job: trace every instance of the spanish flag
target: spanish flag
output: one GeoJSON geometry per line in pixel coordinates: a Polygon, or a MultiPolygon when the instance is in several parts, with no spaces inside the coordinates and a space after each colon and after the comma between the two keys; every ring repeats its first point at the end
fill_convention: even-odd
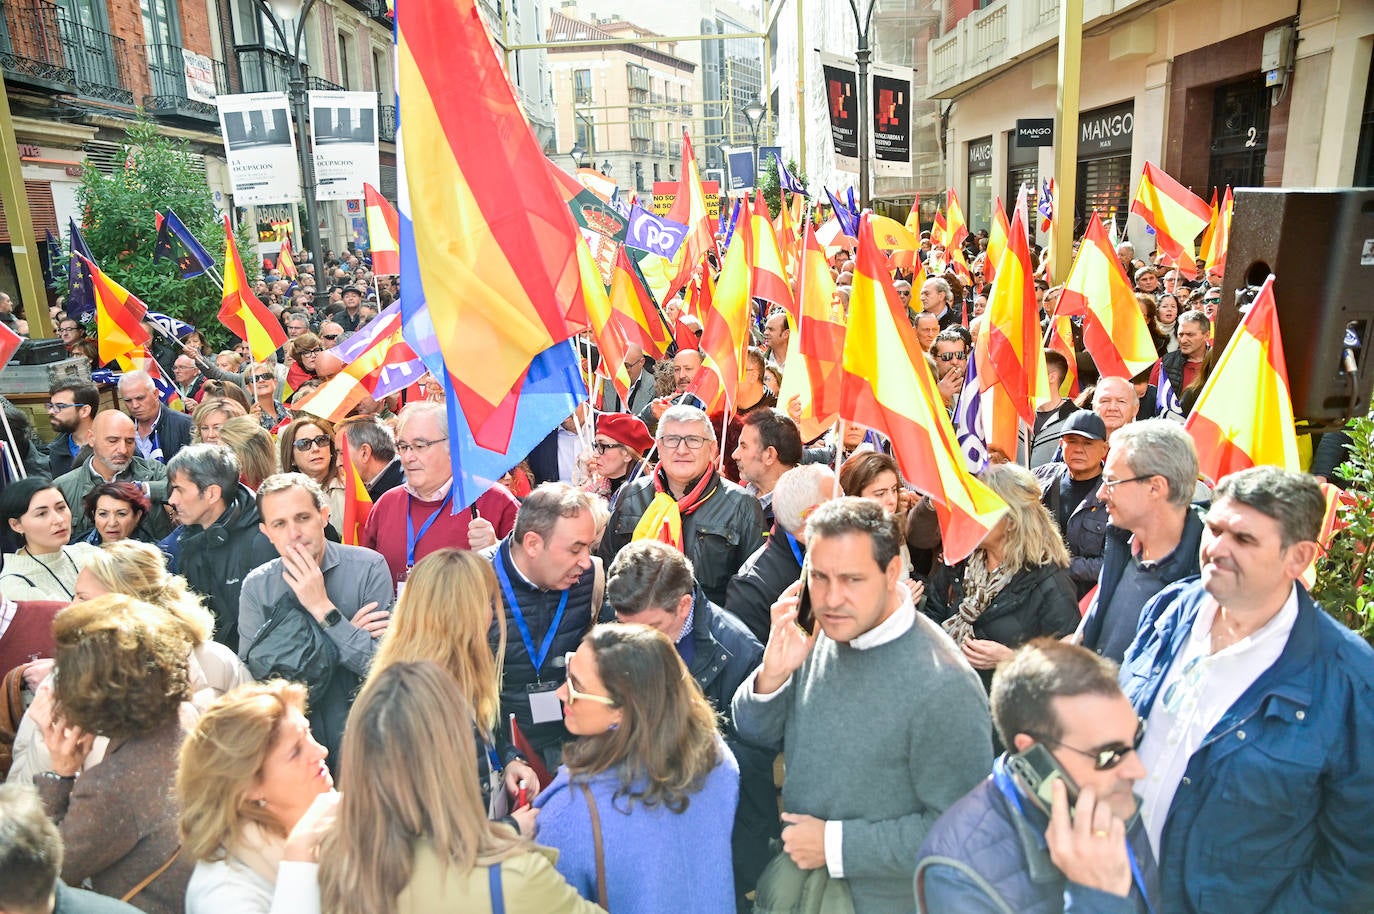
{"type": "Polygon", "coordinates": [[[616,320],[622,328],[628,341],[638,343],[646,354],[655,359],[663,358],[672,339],[664,318],[653,301],[649,292],[639,277],[625,245],[621,243],[618,247],[613,267],[609,293],[609,301],[616,320]]]}
{"type": "Polygon", "coordinates": [[[1180,273],[1190,278],[1196,277],[1197,273],[1194,258],[1194,242],[1210,222],[1211,214],[1208,204],[1152,163],[1146,162],[1130,211],[1139,215],[1154,229],[1160,250],[1175,262],[1180,273]]]}
{"type": "Polygon", "coordinates": [[[1094,209],[1054,312],[1062,317],[1084,315],[1084,345],[1096,364],[1102,376],[1131,378],[1152,366],[1158,357],[1152,338],[1134,293],[1098,215],[1094,209]]]}
{"type": "Polygon", "coordinates": [[[1292,471],[1302,471],[1273,286],[1273,276],[1269,277],[1216,363],[1184,426],[1196,443],[1201,474],[1213,484],[1229,473],[1257,465],[1273,465],[1292,471]]]}
{"type": "Polygon", "coordinates": [[[688,226],[689,231],[673,260],[676,270],[674,278],[662,300],[666,302],[689,283],[693,274],[709,252],[715,248],[715,227],[707,212],[704,192],[690,137],[684,129],[682,141],[682,154],[681,179],[676,196],[665,218],[688,226]]]}
{"type": "Polygon", "coordinates": [[[99,356],[102,363],[117,361],[120,357],[142,352],[145,345],[151,341],[151,333],[141,324],[148,309],[142,301],[114,281],[90,260],[79,254],[75,254],[88,269],[93,285],[96,309],[99,356]]]}
{"type": "Polygon", "coordinates": [[[897,299],[864,213],[860,232],[847,334],[844,347],[841,416],[888,436],[905,478],[933,501],[941,526],[945,562],[955,563],[970,555],[1006,511],[1005,503],[967,471],[954,431],[927,364],[912,357],[921,349],[897,299]]]}
{"type": "Polygon", "coordinates": [[[946,224],[944,237],[947,248],[952,249],[961,247],[963,241],[969,233],[956,191],[950,187],[947,193],[946,224]]]}
{"type": "Polygon", "coordinates": [[[993,216],[983,268],[985,282],[992,283],[996,276],[996,266],[1007,247],[1010,235],[1010,225],[1000,197],[996,197],[994,203],[993,216]]]}
{"type": "Polygon", "coordinates": [[[219,317],[220,321],[241,339],[248,342],[254,359],[260,361],[269,357],[287,341],[286,333],[281,324],[251,291],[237,248],[229,216],[224,217],[226,245],[223,294],[219,317]]]}
{"type": "Polygon", "coordinates": [[[1229,240],[1233,206],[1233,198],[1231,188],[1227,186],[1221,203],[1212,207],[1213,212],[1212,221],[1204,235],[1200,247],[1199,256],[1204,262],[1208,273],[1224,274],[1229,240]]]}
{"type": "Polygon", "coordinates": [[[597,344],[601,358],[599,371],[612,382],[623,404],[628,402],[631,381],[625,364],[629,342],[622,326],[615,318],[607,292],[589,247],[583,238],[579,236],[577,246],[580,273],[591,333],[597,344]]]}
{"type": "Polygon", "coordinates": [[[1008,245],[996,269],[998,279],[994,284],[987,308],[986,324],[990,331],[987,344],[988,364],[979,363],[980,380],[985,388],[999,382],[1009,396],[1020,419],[1034,427],[1036,406],[1049,398],[1049,387],[1040,335],[1039,310],[1035,296],[1027,237],[1019,207],[1012,217],[1008,245]]]}
{"type": "Polygon", "coordinates": [[[737,392],[745,364],[744,351],[749,341],[752,301],[750,297],[750,270],[747,257],[747,241],[738,233],[727,250],[723,267],[712,289],[708,283],[703,290],[710,290],[709,303],[706,294],[699,299],[698,314],[703,326],[699,347],[704,367],[697,375],[697,394],[707,405],[707,413],[715,413],[726,405],[731,411],[738,407],[737,392]]]}
{"type": "MultiPolygon", "coordinates": [[[[343,420],[365,396],[384,397],[386,393],[378,394],[378,386],[389,367],[399,368],[416,361],[416,356],[403,339],[399,304],[393,303],[381,312],[377,317],[335,350],[344,365],[343,370],[330,378],[298,406],[299,410],[336,423],[343,420]]],[[[412,371],[420,372],[418,365],[412,371]]]]}
{"type": "Polygon", "coordinates": [[[375,275],[399,275],[399,217],[397,211],[376,188],[364,182],[366,220],[373,271],[375,275]]]}
{"type": "Polygon", "coordinates": [[[278,254],[277,263],[277,267],[279,271],[284,278],[291,279],[296,278],[298,274],[298,270],[294,262],[291,249],[290,238],[284,239],[278,254]]]}
{"type": "Polygon", "coordinates": [[[825,252],[815,236],[814,226],[807,224],[805,230],[803,259],[796,283],[796,298],[801,309],[801,319],[790,335],[786,366],[778,396],[780,406],[785,410],[795,394],[801,403],[801,429],[804,442],[813,440],[834,424],[839,412],[845,335],[844,315],[835,302],[835,282],[827,264],[825,252]]]}
{"type": "Polygon", "coordinates": [[[365,483],[361,478],[352,460],[347,434],[340,432],[339,437],[341,466],[344,472],[344,505],[341,529],[341,537],[344,545],[360,545],[363,530],[372,509],[373,503],[365,483]]]}
{"type": "Polygon", "coordinates": [[[1067,370],[1058,393],[1063,397],[1074,397],[1080,393],[1080,389],[1076,353],[1074,349],[1071,320],[1068,316],[1057,314],[1050,319],[1050,327],[1048,348],[1058,352],[1064,356],[1067,362],[1067,370]]]}
{"type": "Polygon", "coordinates": [[[749,240],[748,254],[751,267],[751,296],[766,301],[783,308],[794,322],[797,316],[797,308],[789,285],[777,236],[769,216],[767,204],[760,189],[757,194],[753,206],[747,213],[747,218],[743,218],[749,240]]]}

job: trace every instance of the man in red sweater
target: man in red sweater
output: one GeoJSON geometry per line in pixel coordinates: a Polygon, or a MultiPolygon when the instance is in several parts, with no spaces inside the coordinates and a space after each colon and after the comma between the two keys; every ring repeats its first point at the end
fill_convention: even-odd
{"type": "Polygon", "coordinates": [[[360,544],[384,555],[395,583],[402,583],[417,560],[441,548],[482,549],[492,545],[512,531],[519,503],[503,485],[495,484],[471,506],[453,515],[452,510],[452,470],[445,409],[442,403],[420,402],[409,405],[399,417],[396,446],[405,476],[404,484],[383,494],[370,512],[360,544]]]}

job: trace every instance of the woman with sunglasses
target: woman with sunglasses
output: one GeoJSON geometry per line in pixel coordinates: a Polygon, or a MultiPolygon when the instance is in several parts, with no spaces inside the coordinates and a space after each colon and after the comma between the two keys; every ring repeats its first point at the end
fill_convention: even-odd
{"type": "Polygon", "coordinates": [[[251,362],[244,376],[252,400],[249,410],[249,415],[256,419],[265,430],[273,431],[291,420],[291,415],[280,399],[278,381],[274,366],[266,362],[251,362]]]}
{"type": "Polygon", "coordinates": [[[559,850],[558,870],[581,895],[618,914],[715,914],[735,910],[730,834],[738,797],[739,767],[717,732],[713,711],[667,636],[645,625],[602,624],[592,629],[575,652],[566,656],[567,681],[558,689],[568,731],[579,738],[563,747],[563,767],[539,799],[537,842],[559,850]]]}
{"type": "Polygon", "coordinates": [[[319,484],[324,491],[329,503],[329,524],[338,534],[342,532],[344,505],[344,487],[341,475],[333,425],[325,420],[307,417],[292,420],[281,433],[279,441],[281,472],[301,472],[319,484]]]}
{"type": "Polygon", "coordinates": [[[626,413],[603,413],[596,417],[592,454],[588,464],[593,478],[583,486],[588,491],[606,498],[613,511],[619,493],[624,484],[637,478],[645,471],[644,455],[653,444],[653,438],[644,422],[636,416],[626,413]]]}
{"type": "Polygon", "coordinates": [[[290,342],[290,355],[286,381],[287,390],[293,392],[299,389],[308,381],[319,377],[317,366],[319,356],[324,350],[319,337],[307,331],[290,342]]]}

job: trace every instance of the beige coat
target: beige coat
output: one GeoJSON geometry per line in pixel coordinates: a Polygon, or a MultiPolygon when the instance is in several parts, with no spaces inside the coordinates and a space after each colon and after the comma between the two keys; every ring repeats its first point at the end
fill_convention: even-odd
{"type": "MultiPolygon", "coordinates": [[[[442,863],[427,841],[417,845],[411,882],[399,895],[396,914],[492,914],[488,867],[478,866],[465,873],[442,863]]],[[[530,852],[517,855],[501,862],[501,878],[506,914],[605,914],[602,908],[580,896],[555,869],[556,852],[543,848],[536,848],[530,852]]]]}

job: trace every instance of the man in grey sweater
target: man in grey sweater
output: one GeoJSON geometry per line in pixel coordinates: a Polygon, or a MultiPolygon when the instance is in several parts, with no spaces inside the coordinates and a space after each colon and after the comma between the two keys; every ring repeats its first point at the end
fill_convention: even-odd
{"type": "Polygon", "coordinates": [[[914,610],[921,585],[902,582],[899,523],[873,501],[846,497],[822,505],[807,521],[807,592],[818,631],[812,636],[797,625],[802,582],[790,586],[771,610],[772,624],[761,668],[742,684],[731,703],[740,736],[760,746],[785,747],[786,779],[783,788],[784,853],[802,870],[826,867],[831,877],[847,881],[857,914],[886,914],[914,909],[912,878],[916,855],[928,831],[941,813],[988,775],[993,757],[988,702],[980,681],[944,632],[914,610]]]}

